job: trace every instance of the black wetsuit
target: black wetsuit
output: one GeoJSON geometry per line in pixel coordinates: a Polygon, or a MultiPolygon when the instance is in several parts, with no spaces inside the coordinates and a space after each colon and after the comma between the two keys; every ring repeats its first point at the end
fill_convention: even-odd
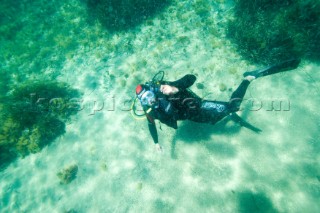
{"type": "Polygon", "coordinates": [[[160,92],[156,93],[157,100],[150,113],[146,108],[145,110],[148,121],[149,130],[155,143],[158,143],[158,137],[155,123],[155,119],[157,119],[161,122],[177,130],[177,120],[190,120],[196,122],[214,124],[231,113],[238,111],[243,98],[250,82],[247,80],[243,80],[237,89],[233,93],[229,102],[203,100],[187,88],[192,86],[196,80],[195,75],[185,75],[184,77],[174,82],[163,81],[159,84],[173,86],[179,89],[178,93],[169,96],[165,95],[160,92]]]}

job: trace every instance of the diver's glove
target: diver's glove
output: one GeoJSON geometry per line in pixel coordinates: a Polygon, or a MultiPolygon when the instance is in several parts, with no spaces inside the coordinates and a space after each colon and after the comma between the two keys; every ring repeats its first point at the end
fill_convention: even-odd
{"type": "Polygon", "coordinates": [[[159,143],[156,143],[155,145],[158,152],[162,152],[162,148],[159,143]]]}

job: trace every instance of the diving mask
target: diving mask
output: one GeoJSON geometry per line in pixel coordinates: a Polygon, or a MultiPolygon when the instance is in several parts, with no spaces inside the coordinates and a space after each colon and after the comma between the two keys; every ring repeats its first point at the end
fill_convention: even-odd
{"type": "Polygon", "coordinates": [[[155,95],[152,91],[148,90],[146,91],[141,95],[139,99],[140,101],[143,106],[152,106],[154,104],[156,99],[155,95]]]}

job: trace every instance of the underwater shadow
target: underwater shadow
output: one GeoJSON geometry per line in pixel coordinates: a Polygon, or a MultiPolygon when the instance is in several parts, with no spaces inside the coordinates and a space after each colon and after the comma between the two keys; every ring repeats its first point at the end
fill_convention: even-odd
{"type": "MultiPolygon", "coordinates": [[[[205,140],[209,140],[212,135],[230,135],[238,133],[242,127],[234,123],[228,127],[226,123],[233,122],[229,116],[218,123],[214,125],[202,123],[198,123],[189,121],[185,121],[178,129],[174,138],[171,144],[171,156],[174,160],[177,158],[176,154],[176,150],[177,140],[181,140],[185,143],[193,144],[191,143],[203,143],[199,141],[205,140]]],[[[221,157],[228,158],[236,156],[236,150],[232,145],[217,141],[213,142],[207,142],[203,144],[207,149],[215,155],[219,155],[221,157]]]]}
{"type": "Polygon", "coordinates": [[[147,20],[162,12],[171,2],[171,0],[164,0],[160,1],[156,0],[85,0],[86,5],[89,16],[92,18],[90,21],[98,20],[104,27],[112,32],[125,31],[134,28],[142,23],[147,20]]]}
{"type": "Polygon", "coordinates": [[[176,133],[176,137],[182,140],[187,143],[195,143],[199,141],[200,140],[208,140],[213,135],[231,135],[239,132],[242,127],[238,124],[233,121],[231,117],[226,117],[221,121],[214,125],[202,123],[198,123],[190,121],[185,121],[178,129],[176,133]],[[231,125],[226,126],[229,122],[231,125]]]}
{"type": "Polygon", "coordinates": [[[254,213],[256,212],[263,213],[279,212],[273,205],[271,201],[267,198],[265,194],[261,193],[254,193],[249,191],[245,191],[238,194],[238,204],[239,212],[242,213],[249,213],[247,212],[254,213]]]}

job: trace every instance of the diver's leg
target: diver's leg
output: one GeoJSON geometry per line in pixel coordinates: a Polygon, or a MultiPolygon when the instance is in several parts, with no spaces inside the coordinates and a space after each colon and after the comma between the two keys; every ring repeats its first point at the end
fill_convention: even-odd
{"type": "Polygon", "coordinates": [[[188,119],[197,122],[214,124],[222,119],[230,113],[229,110],[229,103],[227,102],[215,101],[203,100],[200,105],[200,108],[198,108],[197,112],[192,114],[188,119]]]}
{"type": "Polygon", "coordinates": [[[235,112],[239,110],[240,108],[241,103],[248,87],[251,81],[255,79],[255,77],[249,77],[249,76],[245,78],[238,87],[233,93],[230,99],[229,104],[229,108],[231,112],[235,112]]]}
{"type": "Polygon", "coordinates": [[[202,100],[199,106],[189,114],[188,119],[196,122],[205,123],[209,123],[214,124],[230,114],[230,113],[238,111],[243,98],[248,87],[251,81],[255,79],[255,77],[253,76],[246,76],[237,89],[233,93],[229,102],[214,101],[206,100],[202,100]]]}

